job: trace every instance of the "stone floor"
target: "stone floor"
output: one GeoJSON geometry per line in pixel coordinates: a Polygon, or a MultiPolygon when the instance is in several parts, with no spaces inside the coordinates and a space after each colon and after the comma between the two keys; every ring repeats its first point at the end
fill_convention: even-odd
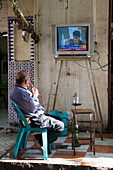
{"type": "MultiPolygon", "coordinates": [[[[96,153],[94,156],[93,153],[89,148],[89,145],[81,145],[80,147],[76,147],[76,154],[74,157],[73,152],[71,145],[71,135],[69,132],[67,136],[65,136],[59,137],[57,141],[54,144],[54,149],[52,150],[52,154],[48,156],[48,160],[47,161],[43,160],[43,156],[42,151],[41,151],[39,146],[35,146],[32,136],[33,135],[30,136],[28,141],[26,150],[22,150],[18,152],[17,158],[15,161],[13,158],[13,154],[14,146],[17,134],[16,131],[10,132],[6,133],[6,128],[8,125],[8,112],[6,108],[1,107],[0,118],[0,129],[0,170],[2,170],[1,167],[2,169],[1,163],[7,162],[7,163],[9,167],[9,162],[15,163],[16,167],[16,163],[23,162],[30,163],[34,163],[42,166],[42,170],[44,167],[41,165],[48,165],[48,164],[52,165],[52,170],[56,167],[53,168],[53,165],[62,166],[62,165],[71,166],[83,168],[83,170],[84,170],[89,167],[94,169],[95,168],[113,168],[113,134],[111,133],[107,134],[103,134],[103,140],[100,139],[100,135],[96,132],[96,141],[95,139],[96,147],[96,153]]],[[[80,137],[83,136],[87,137],[89,134],[85,132],[80,132],[79,135],[80,137]]],[[[4,166],[6,167],[6,163],[4,166]]],[[[62,169],[62,167],[59,168],[62,169]]],[[[46,166],[45,169],[47,168],[46,166]]]]}
{"type": "MultiPolygon", "coordinates": [[[[3,127],[1,128],[6,128],[8,125],[8,109],[4,108],[5,107],[0,106],[0,128],[3,127]]],[[[1,103],[0,103],[1,106],[3,104],[1,103]]]]}
{"type": "MultiPolygon", "coordinates": [[[[54,149],[53,149],[51,154],[48,156],[48,160],[43,160],[43,154],[40,148],[40,147],[35,145],[31,134],[30,136],[27,143],[27,148],[24,150],[19,151],[17,157],[16,161],[25,161],[38,163],[47,164],[68,165],[95,167],[106,167],[113,168],[113,134],[103,134],[103,140],[100,139],[100,136],[97,132],[95,141],[96,147],[95,146],[96,152],[95,156],[89,146],[90,145],[81,145],[80,147],[76,147],[75,152],[76,150],[76,154],[74,157],[73,152],[71,145],[71,135],[69,132],[67,136],[65,136],[59,137],[57,141],[54,144],[54,149]]],[[[5,130],[1,130],[0,133],[1,136],[0,141],[0,153],[1,158],[0,162],[3,161],[15,161],[13,158],[13,153],[14,145],[17,133],[11,133],[5,134],[5,130]]],[[[89,134],[85,132],[80,132],[79,135],[81,137],[88,137],[89,134]]]]}
{"type": "Polygon", "coordinates": [[[6,133],[6,129],[2,129],[4,130],[0,130],[0,159],[13,147],[14,147],[15,142],[17,134],[18,133],[6,133]]]}

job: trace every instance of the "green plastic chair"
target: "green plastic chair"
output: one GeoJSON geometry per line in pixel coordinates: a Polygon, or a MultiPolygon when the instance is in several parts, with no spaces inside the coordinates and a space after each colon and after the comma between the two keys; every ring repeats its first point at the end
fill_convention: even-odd
{"type": "Polygon", "coordinates": [[[43,154],[44,160],[47,160],[48,155],[47,146],[48,146],[47,143],[47,128],[33,128],[29,125],[28,124],[28,123],[24,115],[20,109],[19,109],[17,105],[13,100],[12,103],[15,107],[17,111],[17,113],[19,120],[19,130],[17,136],[15,145],[14,150],[13,157],[15,160],[18,152],[18,151],[22,149],[22,148],[25,149],[26,147],[27,142],[30,132],[39,131],[42,133],[43,149],[43,154]]]}

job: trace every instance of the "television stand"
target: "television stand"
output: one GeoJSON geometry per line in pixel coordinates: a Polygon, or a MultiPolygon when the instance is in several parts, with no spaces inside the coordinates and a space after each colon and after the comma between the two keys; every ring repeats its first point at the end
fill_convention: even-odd
{"type": "MultiPolygon", "coordinates": [[[[88,75],[89,80],[90,84],[91,91],[94,105],[96,115],[97,119],[98,126],[99,128],[100,136],[101,140],[103,140],[102,131],[103,123],[101,111],[99,101],[97,92],[95,83],[93,74],[92,69],[90,58],[88,59],[87,57],[86,63],[88,75]],[[88,67],[88,63],[89,61],[89,65],[90,69],[88,67]],[[91,75],[89,71],[89,69],[91,72],[91,75]],[[92,83],[91,80],[91,78],[92,79],[92,83]],[[97,102],[97,106],[96,104],[97,102]],[[97,108],[98,105],[98,109],[97,108]],[[96,111],[98,110],[98,112],[96,111]],[[100,121],[99,119],[100,117],[100,121]],[[92,78],[91,77],[92,75],[92,78]]],[[[47,106],[46,113],[48,113],[49,106],[51,94],[54,82],[57,65],[57,61],[59,60],[55,59],[55,65],[53,73],[51,85],[49,94],[47,106]]],[[[59,83],[61,72],[62,67],[64,59],[63,61],[63,58],[60,62],[60,66],[58,75],[58,79],[56,85],[56,89],[53,103],[53,107],[52,110],[56,109],[55,108],[56,100],[58,89],[59,83]]]]}

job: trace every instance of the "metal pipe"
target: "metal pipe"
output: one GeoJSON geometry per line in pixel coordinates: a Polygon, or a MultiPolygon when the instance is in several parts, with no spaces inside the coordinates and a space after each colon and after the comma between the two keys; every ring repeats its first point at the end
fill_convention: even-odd
{"type": "MultiPolygon", "coordinates": [[[[110,109],[110,94],[111,80],[110,78],[111,74],[111,67],[110,69],[111,65],[109,64],[108,65],[108,130],[112,129],[111,128],[111,119],[112,115],[110,109]]],[[[110,64],[111,54],[111,12],[112,4],[112,0],[109,0],[109,21],[108,25],[109,23],[108,28],[108,64],[109,62],[110,64]]]]}

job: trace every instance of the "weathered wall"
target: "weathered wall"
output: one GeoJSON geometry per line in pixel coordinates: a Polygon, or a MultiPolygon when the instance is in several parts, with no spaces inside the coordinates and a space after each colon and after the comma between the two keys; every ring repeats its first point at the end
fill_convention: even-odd
{"type": "MultiPolygon", "coordinates": [[[[33,16],[33,1],[31,0],[28,1],[28,0],[21,1],[17,0],[17,3],[19,8],[22,12],[24,15],[25,16],[33,16]]],[[[8,16],[13,17],[15,17],[15,15],[12,9],[11,1],[8,1],[8,16]]]]}
{"type": "Polygon", "coordinates": [[[7,32],[8,28],[7,20],[8,12],[8,4],[7,0],[4,0],[2,3],[2,10],[0,12],[0,32],[7,32]]]}
{"type": "MultiPolygon", "coordinates": [[[[95,26],[96,34],[95,40],[97,41],[97,45],[95,45],[95,50],[99,53],[100,57],[100,64],[105,65],[108,61],[108,55],[107,57],[108,51],[108,0],[100,0],[96,1],[90,0],[67,0],[69,1],[63,0],[38,0],[39,12],[39,28],[40,38],[38,59],[39,61],[39,67],[38,76],[39,74],[38,86],[41,94],[44,98],[47,107],[48,97],[52,79],[52,75],[55,61],[51,54],[52,49],[51,48],[52,44],[51,43],[51,24],[65,24],[86,23],[93,23],[94,21],[95,26]]],[[[56,104],[55,109],[66,111],[71,111],[72,107],[72,97],[75,91],[79,93],[80,101],[83,105],[79,108],[90,108],[94,110],[94,106],[88,77],[85,60],[76,60],[74,61],[64,61],[63,65],[60,82],[58,92],[56,104]]],[[[92,66],[94,75],[101,108],[105,127],[107,126],[108,114],[108,99],[107,92],[108,84],[107,80],[108,72],[100,69],[95,69],[100,67],[94,62],[92,62],[92,66]]],[[[57,70],[55,74],[55,81],[53,87],[50,103],[49,109],[52,109],[53,102],[55,91],[56,85],[56,81],[58,74],[59,66],[59,62],[58,65],[57,70]]],[[[96,52],[92,59],[97,61],[99,57],[96,52]]],[[[86,119],[83,116],[81,119],[82,120],[86,119]]],[[[107,67],[103,69],[107,70],[107,67]]]]}

